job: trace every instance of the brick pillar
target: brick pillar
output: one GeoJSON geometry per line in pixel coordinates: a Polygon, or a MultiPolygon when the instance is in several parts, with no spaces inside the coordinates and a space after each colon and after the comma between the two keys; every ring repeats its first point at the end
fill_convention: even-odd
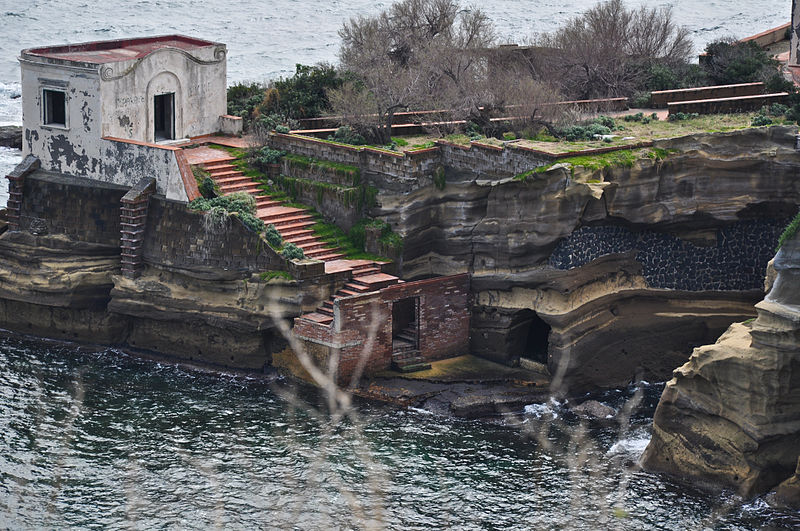
{"type": "Polygon", "coordinates": [[[32,155],[28,155],[21,163],[14,168],[11,173],[6,176],[9,182],[9,197],[7,205],[7,215],[9,230],[16,231],[20,229],[20,219],[23,199],[24,177],[40,168],[40,160],[32,155]]]}
{"type": "Polygon", "coordinates": [[[144,264],[142,259],[143,245],[146,228],[149,198],[155,191],[155,178],[144,178],[127,193],[121,200],[120,218],[121,222],[121,267],[123,276],[133,279],[138,277],[144,264]]]}

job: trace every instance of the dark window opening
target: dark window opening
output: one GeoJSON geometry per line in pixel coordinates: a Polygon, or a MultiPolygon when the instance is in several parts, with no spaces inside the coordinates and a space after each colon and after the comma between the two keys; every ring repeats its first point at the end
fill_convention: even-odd
{"type": "Polygon", "coordinates": [[[66,127],[66,101],[65,92],[57,90],[43,89],[43,121],[44,125],[52,125],[66,127]]]}
{"type": "Polygon", "coordinates": [[[537,315],[534,315],[528,326],[527,335],[523,349],[522,356],[540,363],[547,364],[548,360],[549,338],[551,327],[537,315]]]}
{"type": "Polygon", "coordinates": [[[174,93],[161,94],[154,97],[154,136],[155,141],[171,140],[175,138],[174,117],[174,93]]]}
{"type": "Polygon", "coordinates": [[[409,298],[394,302],[392,306],[392,332],[393,352],[419,350],[419,298],[409,298]]]}

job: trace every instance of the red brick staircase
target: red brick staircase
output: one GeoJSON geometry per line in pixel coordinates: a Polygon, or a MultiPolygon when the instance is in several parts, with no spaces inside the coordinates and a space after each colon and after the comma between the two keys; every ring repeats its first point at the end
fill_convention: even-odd
{"type": "Polygon", "coordinates": [[[205,162],[201,165],[218,185],[221,194],[225,195],[237,192],[246,192],[256,197],[257,217],[262,220],[268,225],[273,224],[286,242],[295,244],[303,250],[306,257],[324,261],[336,260],[345,257],[338,249],[327,247],[326,243],[315,236],[310,228],[314,223],[314,218],[305,210],[300,208],[283,206],[282,202],[273,200],[269,196],[263,195],[258,186],[250,177],[246,176],[233,165],[234,157],[227,156],[205,162]]]}
{"type": "MultiPolygon", "coordinates": [[[[381,272],[379,263],[368,260],[346,260],[338,249],[330,248],[315,235],[311,227],[314,223],[314,217],[302,208],[284,206],[281,201],[273,200],[258,188],[258,184],[233,166],[234,157],[226,156],[213,157],[200,163],[217,184],[222,195],[238,192],[245,192],[254,196],[256,200],[257,217],[266,223],[274,225],[285,241],[293,243],[302,249],[306,257],[326,262],[326,272],[349,270],[352,275],[351,280],[315,311],[298,317],[319,326],[331,327],[334,322],[334,301],[340,298],[375,292],[388,286],[404,282],[398,277],[381,272]]],[[[393,341],[392,367],[402,372],[409,372],[431,368],[420,358],[415,331],[403,331],[393,341]]]]}

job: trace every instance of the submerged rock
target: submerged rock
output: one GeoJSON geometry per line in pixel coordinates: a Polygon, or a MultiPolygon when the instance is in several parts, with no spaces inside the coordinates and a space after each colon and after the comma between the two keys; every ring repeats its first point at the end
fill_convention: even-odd
{"type": "MultiPolygon", "coordinates": [[[[735,489],[744,497],[764,493],[793,474],[800,452],[800,238],[796,237],[781,248],[774,261],[776,276],[771,290],[764,300],[756,305],[759,317],[751,323],[734,323],[716,344],[697,348],[687,363],[675,371],[673,379],[667,384],[655,414],[652,439],[641,460],[646,469],[688,478],[699,484],[735,489]]],[[[795,484],[790,480],[782,490],[787,497],[795,484]]]]}
{"type": "Polygon", "coordinates": [[[17,149],[22,149],[22,127],[18,126],[0,126],[0,146],[17,149]]]}
{"type": "Polygon", "coordinates": [[[800,510],[800,459],[798,459],[798,464],[793,476],[781,483],[770,495],[767,499],[771,506],[782,508],[786,508],[800,510]]]}
{"type": "Polygon", "coordinates": [[[613,418],[616,414],[616,410],[595,400],[589,400],[571,408],[572,412],[581,417],[592,419],[606,419],[613,418]]]}

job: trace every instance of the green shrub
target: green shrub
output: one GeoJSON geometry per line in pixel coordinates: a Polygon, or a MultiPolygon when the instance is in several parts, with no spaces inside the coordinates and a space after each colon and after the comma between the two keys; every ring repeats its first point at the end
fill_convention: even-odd
{"type": "Polygon", "coordinates": [[[644,115],[641,111],[637,113],[632,115],[627,115],[623,117],[623,120],[627,122],[640,122],[644,119],[644,115]]]}
{"type": "Polygon", "coordinates": [[[216,184],[210,175],[210,173],[200,166],[192,166],[192,171],[197,183],[198,189],[203,198],[210,199],[217,195],[217,189],[216,184]]]}
{"type": "Polygon", "coordinates": [[[788,106],[778,103],[773,103],[769,108],[768,113],[772,116],[777,117],[781,116],[786,115],[789,110],[788,106]]]}
{"type": "Polygon", "coordinates": [[[752,118],[751,126],[758,127],[772,125],[774,121],[770,117],[763,114],[757,114],[752,118]]]}
{"type": "Polygon", "coordinates": [[[284,258],[288,260],[297,260],[305,258],[305,254],[301,248],[292,243],[286,243],[281,253],[284,258]]]}
{"type": "Polygon", "coordinates": [[[354,145],[363,145],[367,143],[364,137],[356,132],[349,126],[340,126],[333,135],[329,136],[327,140],[354,145]]]}
{"type": "Polygon", "coordinates": [[[511,132],[504,132],[502,136],[504,141],[505,140],[507,141],[516,140],[517,137],[516,137],[515,133],[511,132]]]}
{"type": "Polygon", "coordinates": [[[630,106],[634,108],[646,108],[651,106],[652,97],[650,92],[636,92],[630,99],[630,106]]]}
{"type": "Polygon", "coordinates": [[[282,245],[283,239],[279,232],[273,224],[269,224],[266,228],[265,233],[265,237],[270,245],[273,247],[278,248],[282,245]]]}
{"type": "Polygon", "coordinates": [[[780,236],[776,250],[776,252],[788,241],[794,238],[800,228],[800,212],[795,216],[795,217],[789,224],[780,236]]]}
{"type": "Polygon", "coordinates": [[[260,280],[268,282],[278,278],[286,280],[295,280],[292,274],[286,271],[278,271],[271,270],[259,273],[260,280]]]}
{"type": "Polygon", "coordinates": [[[769,81],[774,75],[779,66],[779,62],[753,41],[738,42],[727,40],[718,40],[708,44],[705,50],[707,54],[701,64],[712,83],[719,85],[769,81]]]}
{"type": "Polygon", "coordinates": [[[657,113],[656,114],[655,112],[650,115],[650,119],[653,121],[659,121],[659,117],[657,113]]]}
{"type": "Polygon", "coordinates": [[[679,113],[670,114],[668,120],[672,122],[677,121],[685,121],[691,119],[698,118],[700,114],[696,113],[689,113],[677,112],[679,113]]]}
{"type": "Polygon", "coordinates": [[[612,131],[616,129],[616,125],[615,121],[612,117],[601,115],[594,119],[591,123],[605,127],[612,131]]]}
{"type": "Polygon", "coordinates": [[[275,131],[278,133],[285,134],[289,134],[291,129],[287,126],[283,125],[279,125],[275,127],[275,131]]]}
{"type": "Polygon", "coordinates": [[[203,198],[197,199],[188,204],[191,210],[208,211],[217,208],[228,213],[232,212],[255,214],[256,208],[255,198],[246,192],[237,192],[232,194],[217,197],[210,199],[203,198]]]}
{"type": "Polygon", "coordinates": [[[239,217],[243,224],[250,230],[254,232],[259,233],[263,231],[265,227],[264,221],[258,218],[254,215],[247,212],[242,212],[244,213],[239,213],[239,217]]]}
{"type": "Polygon", "coordinates": [[[269,148],[265,146],[254,152],[251,158],[251,164],[258,169],[262,171],[266,171],[267,167],[272,164],[278,163],[283,156],[285,156],[286,152],[269,148]]]}

